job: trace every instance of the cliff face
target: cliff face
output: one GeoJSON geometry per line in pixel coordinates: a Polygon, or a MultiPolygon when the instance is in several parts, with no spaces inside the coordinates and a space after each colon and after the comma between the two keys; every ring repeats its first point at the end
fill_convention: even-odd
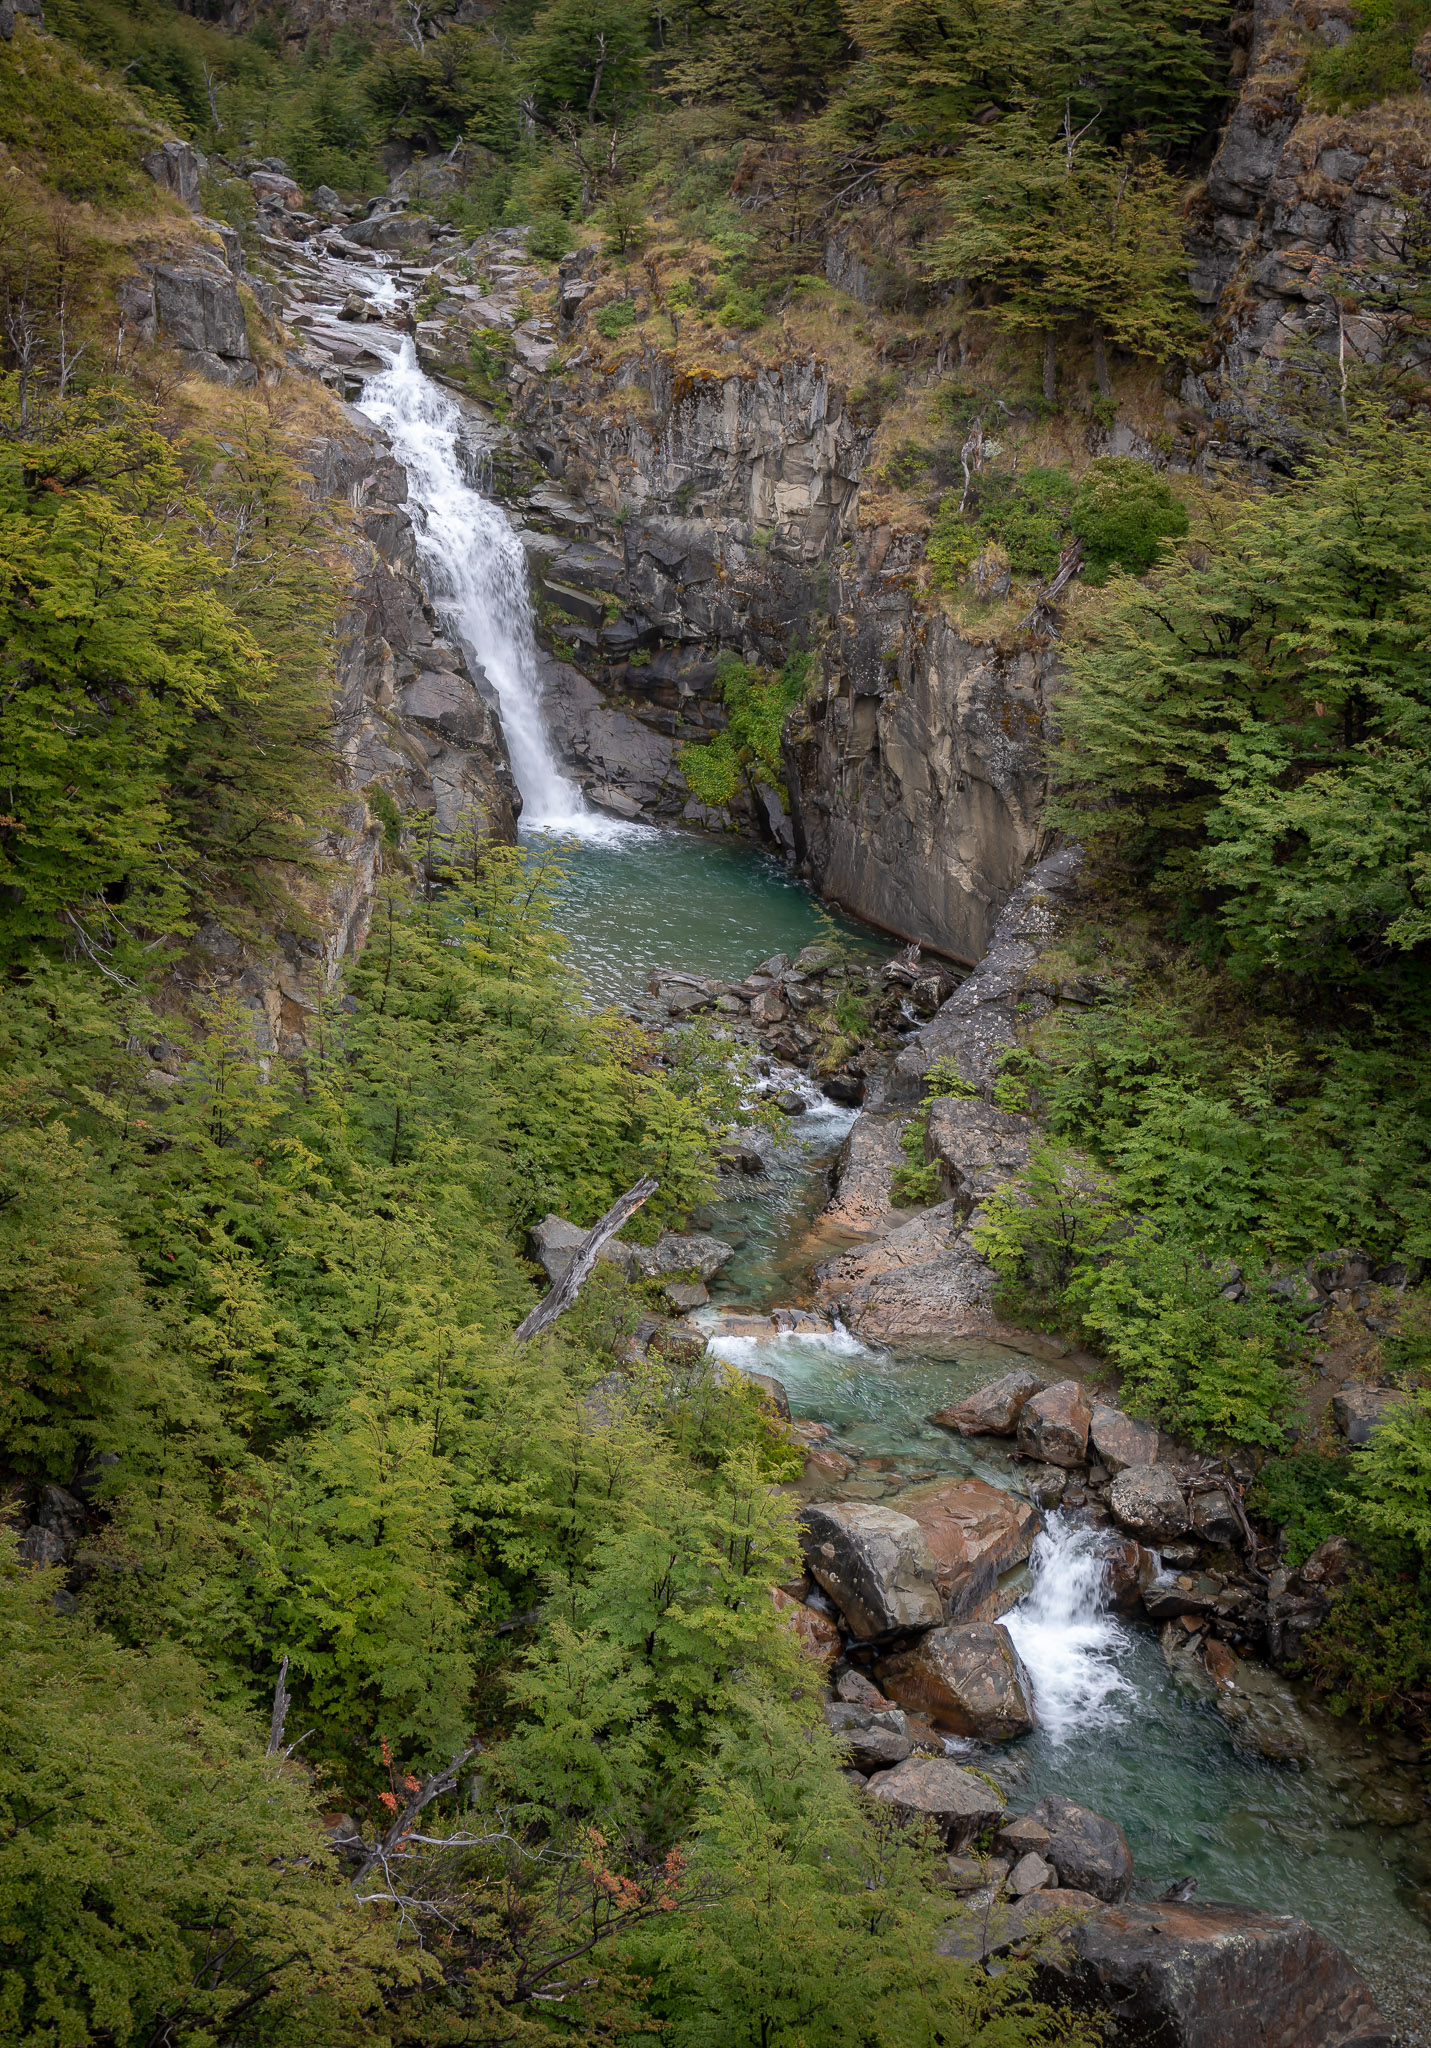
{"type": "Polygon", "coordinates": [[[1045,845],[1040,816],[1046,784],[1043,762],[1045,700],[1057,677],[1056,653],[1046,645],[1004,650],[967,639],[945,616],[920,604],[908,558],[913,549],[882,530],[863,537],[853,560],[840,571],[834,593],[835,633],[825,655],[825,684],[787,740],[788,777],[798,842],[822,891],[867,920],[971,963],[982,954],[999,909],[1045,845]]]}
{"type": "Polygon", "coordinates": [[[1405,320],[1406,300],[1426,265],[1424,212],[1431,185],[1431,100],[1399,97],[1348,115],[1321,114],[1307,107],[1307,62],[1318,48],[1345,41],[1351,30],[1347,0],[1260,0],[1246,21],[1250,41],[1246,79],[1190,219],[1191,282],[1212,326],[1215,361],[1186,379],[1182,393],[1216,422],[1211,452],[1231,461],[1277,453],[1280,422],[1275,380],[1299,354],[1315,350],[1334,389],[1356,366],[1394,360],[1421,378],[1431,374],[1431,353],[1405,320]]]}

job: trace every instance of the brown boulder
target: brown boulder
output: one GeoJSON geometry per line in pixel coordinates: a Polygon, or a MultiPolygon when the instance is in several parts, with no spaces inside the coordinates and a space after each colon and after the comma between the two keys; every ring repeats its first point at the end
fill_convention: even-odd
{"type": "Polygon", "coordinates": [[[1067,1469],[1084,1463],[1091,1420],[1091,1408],[1078,1381],[1068,1379],[1045,1388],[1026,1403],[1018,1420],[1018,1448],[1023,1455],[1067,1469]]]}
{"type": "Polygon", "coordinates": [[[931,1424],[954,1430],[964,1436],[985,1434],[1014,1435],[1022,1411],[1029,1399],[1042,1389],[1046,1383],[1037,1373],[1021,1368],[1004,1375],[970,1394],[956,1404],[929,1417],[931,1424]]]}
{"type": "Polygon", "coordinates": [[[1112,1903],[1126,1898],[1133,1876],[1133,1860],[1123,1831],[1118,1824],[1059,1795],[1049,1795],[1037,1802],[1026,1817],[1048,1829],[1048,1846],[1042,1853],[1058,1872],[1060,1885],[1085,1891],[1112,1903]]]}
{"type": "Polygon", "coordinates": [[[1096,1402],[1092,1404],[1090,1440],[1101,1461],[1114,1475],[1131,1465],[1153,1464],[1158,1460],[1159,1432],[1153,1425],[1135,1420],[1109,1405],[1096,1402]]]}
{"type": "Polygon", "coordinates": [[[779,1587],[770,1588],[773,1603],[805,1652],[813,1661],[827,1667],[834,1661],[841,1648],[841,1638],[838,1628],[829,1618],[794,1598],[779,1587]]]}
{"type": "Polygon", "coordinates": [[[929,1821],[936,1827],[946,1849],[956,1853],[966,1848],[980,1833],[1003,1816],[1003,1800],[985,1779],[945,1759],[911,1758],[894,1769],[880,1774],[868,1783],[867,1796],[893,1807],[903,1819],[929,1821]]]}
{"type": "Polygon", "coordinates": [[[914,1649],[887,1660],[879,1669],[884,1687],[903,1705],[927,1716],[937,1726],[956,1734],[1001,1742],[1029,1733],[1036,1724],[1031,1682],[1006,1628],[997,1623],[973,1623],[931,1630],[914,1649]]]}
{"type": "Polygon", "coordinates": [[[1032,1501],[978,1479],[956,1482],[939,1481],[899,1492],[892,1504],[920,1525],[934,1560],[934,1576],[948,1620],[994,1620],[999,1617],[999,1576],[1028,1558],[1042,1521],[1032,1501]]]}
{"type": "Polygon", "coordinates": [[[1116,1610],[1125,1611],[1134,1607],[1153,1583],[1157,1567],[1153,1554],[1129,1536],[1109,1538],[1103,1552],[1105,1586],[1111,1604],[1116,1610]]]}
{"type": "Polygon", "coordinates": [[[1381,2020],[1365,1983],[1341,1950],[1302,1920],[1222,1903],[1160,1902],[1114,1904],[1079,1920],[1056,1947],[1041,1952],[1038,1985],[1043,1996],[1103,2020],[1102,2041],[1116,2048],[1156,2041],[1160,2048],[1336,2048],[1394,2048],[1395,2031],[1381,2020]]]}
{"type": "Polygon", "coordinates": [[[838,1607],[857,1638],[873,1638],[902,1629],[935,1626],[942,1618],[942,1603],[934,1581],[934,1561],[921,1528],[912,1518],[872,1503],[850,1501],[810,1504],[801,1517],[801,1544],[808,1569],[838,1607]]]}
{"type": "Polygon", "coordinates": [[[1109,1509],[1121,1527],[1155,1544],[1171,1540],[1188,1532],[1190,1520],[1187,1504],[1176,1478],[1168,1468],[1155,1465],[1129,1466],[1112,1481],[1108,1495],[1109,1509]]]}

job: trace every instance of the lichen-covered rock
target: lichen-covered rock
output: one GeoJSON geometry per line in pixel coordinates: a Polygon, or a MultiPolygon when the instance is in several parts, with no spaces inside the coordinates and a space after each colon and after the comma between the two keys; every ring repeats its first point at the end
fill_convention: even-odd
{"type": "Polygon", "coordinates": [[[1001,1612],[999,1578],[1028,1557],[1043,1522],[1033,1502],[976,1478],[956,1482],[936,1481],[900,1491],[891,1504],[917,1522],[924,1533],[934,1560],[934,1575],[948,1621],[996,1620],[1001,1612]]]}
{"type": "Polygon", "coordinates": [[[914,1745],[909,1736],[906,1717],[898,1711],[877,1713],[856,1704],[835,1702],[825,1705],[825,1719],[855,1769],[868,1773],[891,1769],[913,1754],[914,1745]]]}
{"type": "Polygon", "coordinates": [[[1367,1444],[1375,1432],[1396,1408],[1405,1404],[1407,1396],[1397,1390],[1345,1385],[1334,1395],[1332,1403],[1333,1415],[1338,1427],[1352,1445],[1359,1446],[1367,1444]]]}
{"type": "Polygon", "coordinates": [[[902,1629],[932,1627],[942,1620],[942,1604],[934,1579],[934,1561],[921,1528],[909,1517],[874,1503],[836,1502],[807,1505],[801,1520],[801,1546],[809,1570],[842,1613],[855,1636],[870,1640],[902,1629]]]}
{"type": "Polygon", "coordinates": [[[712,1280],[734,1256],[734,1246],[709,1234],[683,1234],[666,1232],[662,1234],[653,1246],[632,1246],[631,1253],[637,1269],[649,1278],[693,1272],[704,1281],[712,1280]]]}
{"type": "MultiPolygon", "coordinates": [[[[551,1284],[555,1285],[566,1273],[577,1250],[584,1242],[588,1234],[586,1230],[554,1214],[549,1214],[528,1231],[528,1243],[532,1256],[542,1268],[551,1284]]],[[[598,1257],[628,1274],[632,1267],[632,1247],[613,1239],[603,1245],[598,1257]]]]}
{"type": "Polygon", "coordinates": [[[1395,2032],[1379,2018],[1369,1990],[1344,1953],[1301,1919],[1221,1903],[1119,1903],[1079,1919],[1060,1944],[1041,1955],[1038,1983],[1043,1995],[1102,2020],[1101,2040],[1116,2048],[1156,2041],[1164,2048],[1324,2048],[1394,2048],[1395,2032]]]}
{"type": "Polygon", "coordinates": [[[963,1436],[987,1434],[1010,1436],[1015,1433],[1022,1410],[1030,1398],[1042,1390],[1046,1383],[1041,1376],[1025,1368],[1018,1368],[976,1390],[949,1408],[941,1410],[929,1417],[931,1423],[956,1431],[963,1436]]]}
{"type": "Polygon", "coordinates": [[[1172,1540],[1186,1533],[1191,1523],[1187,1502],[1174,1474],[1166,1467],[1155,1465],[1130,1466],[1116,1476],[1109,1487],[1108,1506],[1118,1525],[1153,1544],[1172,1540]]]}
{"type": "Polygon", "coordinates": [[[1058,1872],[1060,1884],[1086,1891],[1112,1902],[1126,1898],[1133,1876],[1133,1860],[1123,1831],[1117,1823],[1085,1808],[1060,1795],[1048,1795],[1030,1808],[1028,1817],[1048,1830],[1049,1842],[1043,1853],[1058,1872]]]}
{"type": "Polygon", "coordinates": [[[866,1789],[869,1797],[890,1806],[906,1820],[932,1822],[947,1850],[957,1853],[965,1849],[984,1829],[1000,1819],[1004,1810],[1002,1799],[986,1779],[946,1759],[911,1758],[895,1768],[872,1778],[866,1789]]]}
{"type": "Polygon", "coordinates": [[[1006,1628],[997,1623],[973,1623],[934,1629],[915,1648],[883,1662],[878,1669],[883,1687],[902,1704],[952,1733],[1001,1743],[1031,1732],[1036,1723],[1031,1682],[1006,1628]]]}
{"type": "Polygon", "coordinates": [[[934,1099],[927,1112],[925,1146],[926,1158],[940,1166],[947,1194],[967,1212],[1027,1166],[1035,1126],[1030,1118],[1003,1110],[976,1098],[948,1096],[934,1099]]]}
{"type": "Polygon", "coordinates": [[[1091,1415],[1089,1403],[1078,1381],[1067,1379],[1044,1388],[1024,1405],[1019,1417],[1017,1439],[1021,1454],[1067,1469],[1082,1464],[1086,1457],[1091,1415]]]}

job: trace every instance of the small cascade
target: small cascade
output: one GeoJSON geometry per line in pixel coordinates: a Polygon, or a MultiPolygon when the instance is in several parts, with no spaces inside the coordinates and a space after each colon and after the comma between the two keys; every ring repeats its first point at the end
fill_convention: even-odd
{"type": "Polygon", "coordinates": [[[1029,1560],[1035,1584],[1004,1621],[1032,1680],[1040,1726],[1053,1743],[1065,1742],[1071,1735],[1124,1721],[1127,1707],[1137,1700],[1136,1689],[1119,1669],[1117,1659],[1129,1649],[1129,1635],[1109,1610],[1105,1581],[1104,1538],[1097,1530],[1077,1528],[1061,1515],[1051,1514],[1029,1560]]]}
{"type": "Polygon", "coordinates": [[[643,830],[589,809],[579,789],[557,766],[542,716],[540,677],[524,549],[505,515],[466,479],[472,465],[462,449],[463,418],[455,402],[420,369],[411,341],[404,338],[388,368],[364,385],[360,409],[387,433],[409,479],[410,503],[428,593],[471,661],[479,666],[497,691],[514,776],[523,799],[522,828],[607,842],[644,834],[643,830]]]}

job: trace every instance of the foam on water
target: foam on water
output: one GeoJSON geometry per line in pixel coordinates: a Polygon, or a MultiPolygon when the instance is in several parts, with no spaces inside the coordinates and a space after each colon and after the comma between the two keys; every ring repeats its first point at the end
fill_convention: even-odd
{"type": "Polygon", "coordinates": [[[1077,1731],[1121,1724],[1136,1701],[1136,1690],[1118,1667],[1117,1660],[1130,1646],[1128,1633],[1109,1610],[1105,1584],[1104,1539],[1098,1531],[1076,1528],[1054,1513],[1037,1540],[1029,1563],[1035,1580],[1029,1593],[1004,1619],[1032,1681],[1039,1724],[1050,1740],[1061,1744],[1077,1731]]]}

